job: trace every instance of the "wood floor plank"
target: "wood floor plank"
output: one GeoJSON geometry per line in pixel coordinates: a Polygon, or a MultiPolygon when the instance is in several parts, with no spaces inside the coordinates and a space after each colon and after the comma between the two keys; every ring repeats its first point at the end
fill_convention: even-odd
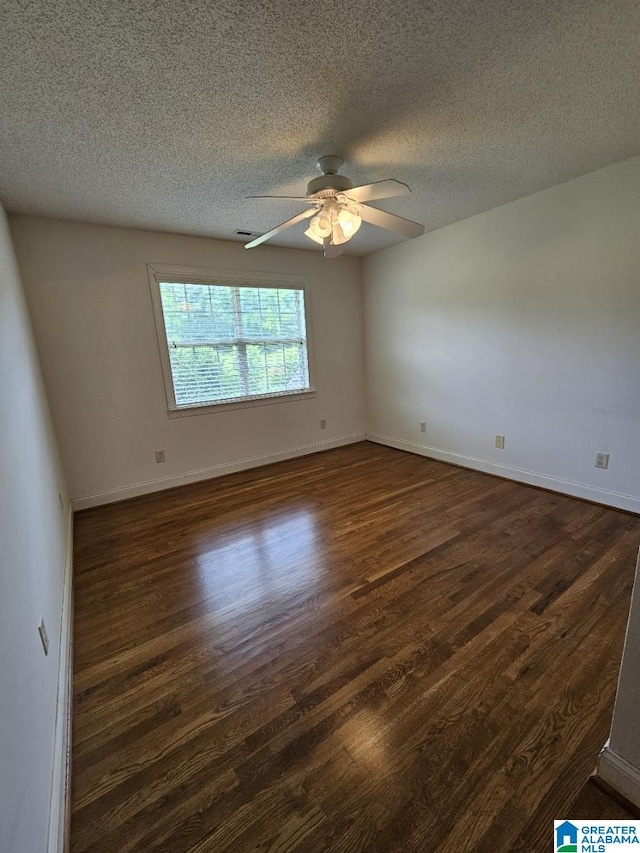
{"type": "Polygon", "coordinates": [[[639,517],[366,442],[78,513],[75,527],[74,764],[71,853],[166,851],[172,853],[248,853],[257,849],[285,853],[388,853],[548,849],[554,817],[567,817],[594,764],[609,726],[640,532],[639,517]]]}

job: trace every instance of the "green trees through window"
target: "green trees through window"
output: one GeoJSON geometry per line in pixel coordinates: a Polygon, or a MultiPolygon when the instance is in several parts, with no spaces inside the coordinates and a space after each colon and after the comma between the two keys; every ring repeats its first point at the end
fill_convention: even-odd
{"type": "Polygon", "coordinates": [[[281,394],[309,389],[309,377],[304,302],[304,293],[302,289],[160,282],[159,287],[176,404],[178,408],[281,394]]]}

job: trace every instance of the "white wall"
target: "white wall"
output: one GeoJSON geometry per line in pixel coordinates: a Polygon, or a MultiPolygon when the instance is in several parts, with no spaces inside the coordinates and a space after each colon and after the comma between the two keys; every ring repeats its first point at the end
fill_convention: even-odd
{"type": "Polygon", "coordinates": [[[460,222],[366,258],[364,265],[365,357],[369,405],[368,432],[378,441],[640,512],[640,158],[634,158],[460,222]],[[594,469],[595,452],[611,453],[609,470],[594,469]],[[505,450],[494,449],[495,434],[506,435],[505,450]],[[427,434],[419,433],[419,421],[427,421],[427,434]]]}
{"type": "Polygon", "coordinates": [[[55,814],[50,849],[47,842],[52,787],[56,798],[60,793],[61,741],[56,742],[56,717],[59,665],[66,665],[66,635],[60,655],[62,609],[65,598],[65,566],[69,578],[68,529],[68,501],[50,422],[29,322],[4,212],[0,206],[0,651],[0,852],[5,853],[37,853],[57,849],[55,814]],[[51,642],[48,658],[44,654],[36,628],[43,616],[51,642]]]}
{"type": "Polygon", "coordinates": [[[602,751],[598,763],[598,775],[633,803],[636,807],[640,808],[640,682],[638,675],[640,668],[640,557],[639,555],[623,654],[611,731],[610,739],[602,751]]]}
{"type": "Polygon", "coordinates": [[[623,756],[640,771],[640,680],[637,675],[640,670],[640,560],[639,560],[631,605],[617,699],[612,723],[611,748],[618,754],[623,756]]]}
{"type": "Polygon", "coordinates": [[[364,432],[364,407],[360,265],[357,258],[344,257],[329,263],[320,253],[264,247],[248,251],[239,243],[14,215],[11,224],[70,492],[76,507],[88,506],[236,469],[361,438],[364,432]],[[316,398],[172,419],[168,417],[146,265],[150,263],[300,274],[308,277],[317,392],[316,398]],[[165,449],[166,463],[156,464],[154,450],[165,449]],[[319,419],[327,419],[327,429],[320,432],[319,419]]]}

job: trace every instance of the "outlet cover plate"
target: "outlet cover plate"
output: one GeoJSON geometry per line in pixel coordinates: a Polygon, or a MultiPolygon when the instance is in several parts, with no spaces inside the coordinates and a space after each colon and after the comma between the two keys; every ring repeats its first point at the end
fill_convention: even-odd
{"type": "Polygon", "coordinates": [[[596,456],[595,467],[602,469],[607,469],[609,464],[609,453],[597,453],[596,456]]]}

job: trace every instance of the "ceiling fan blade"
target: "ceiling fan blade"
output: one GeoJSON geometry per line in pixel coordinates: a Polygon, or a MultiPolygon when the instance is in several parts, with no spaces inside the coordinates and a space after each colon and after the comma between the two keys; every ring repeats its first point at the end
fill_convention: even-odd
{"type": "Polygon", "coordinates": [[[254,196],[252,195],[245,198],[250,199],[272,199],[289,200],[313,204],[318,204],[318,199],[316,199],[305,197],[277,196],[254,196]]]}
{"type": "Polygon", "coordinates": [[[245,249],[249,249],[257,246],[284,230],[305,219],[309,218],[316,213],[315,207],[309,210],[306,210],[282,223],[273,229],[250,242],[244,245],[245,249]]]}
{"type": "Polygon", "coordinates": [[[330,242],[330,238],[325,238],[323,246],[324,246],[324,257],[329,258],[334,258],[340,256],[343,252],[342,245],[336,245],[330,242]]]}
{"type": "Polygon", "coordinates": [[[420,224],[386,212],[376,208],[363,205],[359,212],[362,220],[370,223],[382,228],[392,231],[408,238],[414,238],[423,235],[425,230],[424,226],[420,224]]]}
{"type": "Polygon", "coordinates": [[[394,197],[404,195],[411,193],[410,188],[405,184],[394,179],[388,179],[365,185],[355,187],[349,190],[344,190],[344,195],[357,202],[367,202],[373,200],[394,197]]]}

